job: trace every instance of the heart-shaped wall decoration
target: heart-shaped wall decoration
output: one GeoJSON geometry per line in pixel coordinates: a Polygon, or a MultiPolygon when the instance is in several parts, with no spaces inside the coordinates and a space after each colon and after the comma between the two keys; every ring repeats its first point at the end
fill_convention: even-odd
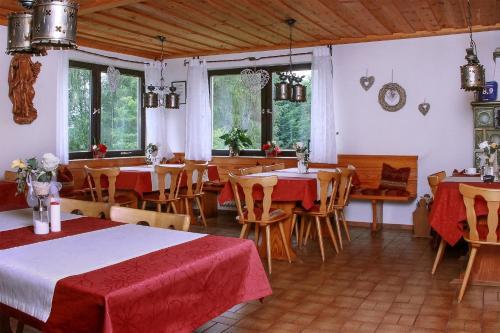
{"type": "Polygon", "coordinates": [[[418,109],[424,117],[429,111],[430,109],[430,104],[425,102],[418,105],[418,109]]]}
{"type": "Polygon", "coordinates": [[[375,80],[374,76],[364,76],[360,78],[360,83],[364,90],[367,91],[371,88],[375,81],[375,80]]]}
{"type": "Polygon", "coordinates": [[[242,84],[248,89],[252,91],[258,91],[264,88],[270,80],[270,76],[268,72],[264,69],[260,69],[255,71],[251,69],[243,69],[240,74],[242,84]]]}

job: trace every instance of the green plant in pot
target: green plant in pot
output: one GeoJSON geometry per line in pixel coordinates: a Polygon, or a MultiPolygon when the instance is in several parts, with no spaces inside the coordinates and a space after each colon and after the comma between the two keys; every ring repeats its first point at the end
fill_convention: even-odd
{"type": "Polygon", "coordinates": [[[220,139],[224,140],[224,144],[229,147],[229,156],[238,156],[240,152],[243,148],[251,146],[252,142],[250,138],[247,133],[247,130],[242,129],[238,127],[234,127],[231,131],[220,136],[220,139]]]}

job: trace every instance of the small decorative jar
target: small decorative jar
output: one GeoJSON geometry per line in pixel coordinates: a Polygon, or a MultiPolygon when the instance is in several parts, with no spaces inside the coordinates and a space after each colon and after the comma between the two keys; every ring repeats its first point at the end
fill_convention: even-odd
{"type": "Polygon", "coordinates": [[[45,199],[39,196],[37,206],[33,208],[33,215],[34,233],[38,235],[49,234],[49,212],[45,203],[45,199]]]}

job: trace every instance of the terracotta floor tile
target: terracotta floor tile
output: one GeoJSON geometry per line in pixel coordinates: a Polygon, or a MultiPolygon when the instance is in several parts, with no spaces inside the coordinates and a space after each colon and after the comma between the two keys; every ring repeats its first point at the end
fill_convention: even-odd
{"type": "Polygon", "coordinates": [[[446,327],[448,322],[448,318],[428,315],[419,315],[416,320],[415,325],[418,328],[422,328],[438,330],[445,330],[446,327]]]}
{"type": "Polygon", "coordinates": [[[382,323],[377,328],[376,332],[379,333],[406,333],[410,332],[411,328],[407,326],[403,326],[394,324],[390,324],[382,323]]]}

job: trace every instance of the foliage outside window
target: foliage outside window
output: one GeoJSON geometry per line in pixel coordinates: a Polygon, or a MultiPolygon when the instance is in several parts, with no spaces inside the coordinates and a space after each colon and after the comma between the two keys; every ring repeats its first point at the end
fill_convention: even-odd
{"type": "Polygon", "coordinates": [[[287,66],[261,67],[269,72],[272,78],[262,90],[253,93],[241,84],[240,73],[242,68],[226,70],[209,71],[210,88],[213,117],[212,149],[215,155],[228,155],[228,148],[220,136],[234,128],[238,127],[246,130],[253,144],[244,150],[242,155],[263,155],[262,146],[269,141],[275,141],[283,151],[283,155],[293,155],[293,144],[298,141],[306,142],[310,137],[310,125],[311,73],[309,64],[303,64],[294,66],[294,73],[300,76],[304,75],[303,83],[307,88],[307,101],[303,103],[298,103],[286,101],[274,101],[274,84],[279,81],[278,73],[287,70],[287,66]]]}
{"type": "Polygon", "coordinates": [[[105,66],[71,61],[69,71],[69,126],[68,130],[70,158],[92,158],[91,145],[102,143],[108,146],[107,156],[113,157],[122,156],[137,156],[144,155],[145,121],[145,112],[141,105],[141,97],[143,90],[144,72],[125,69],[119,69],[121,74],[117,91],[112,91],[109,84],[105,66]]]}

